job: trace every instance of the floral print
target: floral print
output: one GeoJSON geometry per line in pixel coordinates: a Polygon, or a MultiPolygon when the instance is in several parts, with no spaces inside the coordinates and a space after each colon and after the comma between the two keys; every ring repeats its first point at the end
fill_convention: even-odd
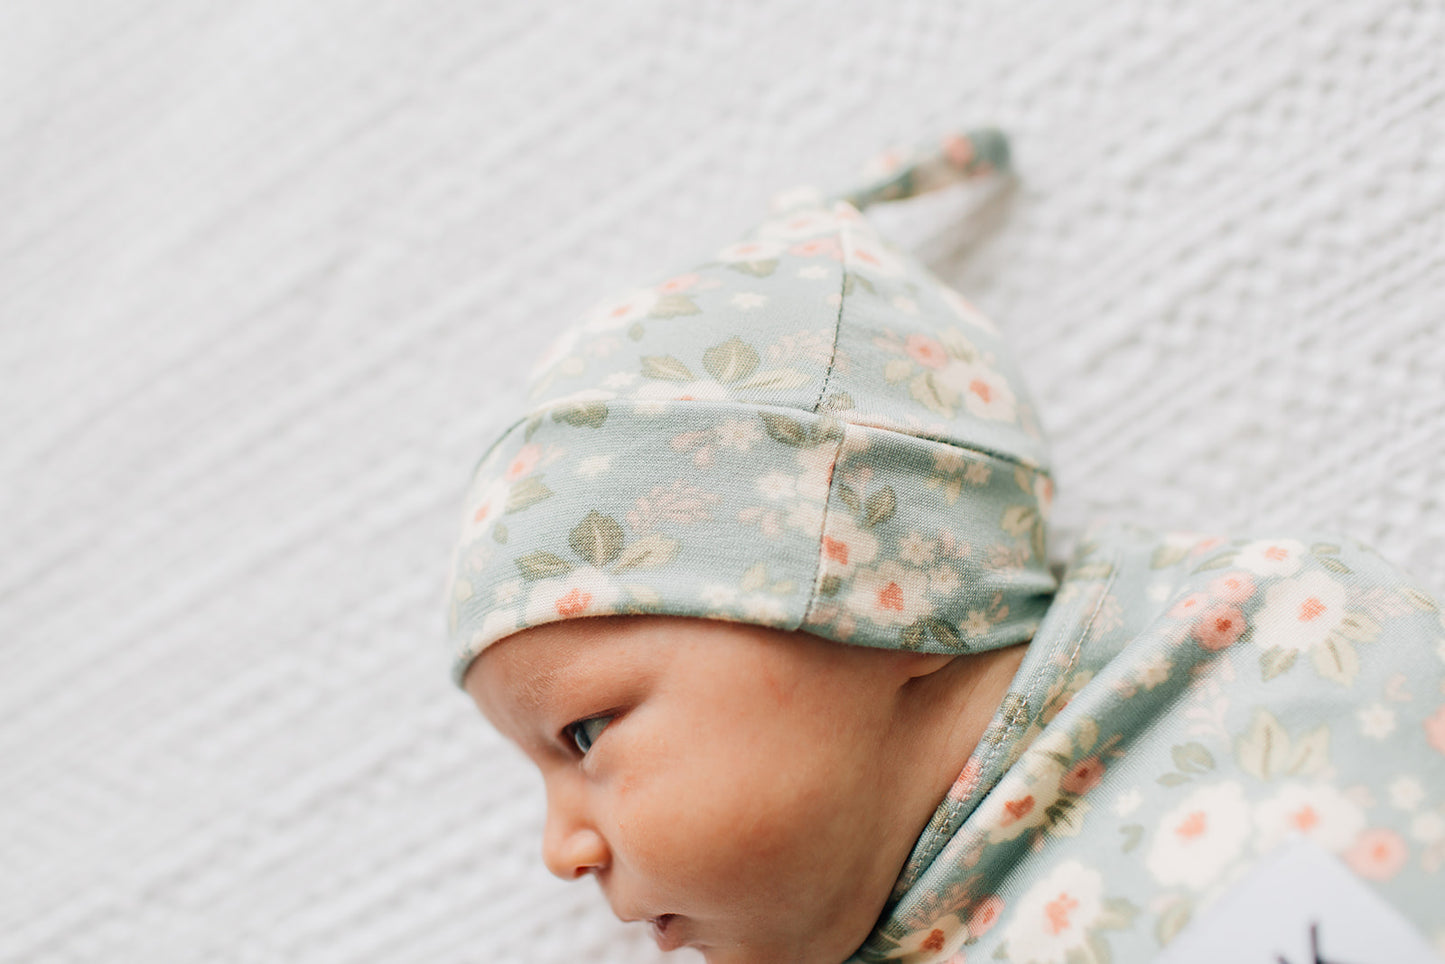
{"type": "Polygon", "coordinates": [[[985,960],[1022,962],[1150,960],[1267,855],[1300,840],[1324,852],[1377,891],[1430,941],[1445,947],[1445,924],[1437,914],[1445,888],[1445,622],[1439,603],[1372,552],[1338,538],[1234,539],[1112,526],[1086,536],[995,719],[916,846],[886,914],[850,962],[985,960]],[[984,898],[999,900],[996,926],[982,933],[964,925],[984,898]],[[1320,665],[1333,648],[1349,645],[1348,673],[1320,665]],[[921,953],[918,941],[936,932],[946,937],[937,953],[921,953]]]}
{"type": "Polygon", "coordinates": [[[649,613],[750,620],[862,645],[966,653],[1023,641],[1035,631],[1056,582],[1046,563],[1045,523],[1054,490],[1034,409],[1000,334],[974,307],[874,230],[859,208],[1001,168],[1008,152],[996,132],[950,138],[906,155],[860,195],[795,191],[754,230],[711,257],[595,305],[557,340],[536,368],[524,414],[498,439],[473,476],[448,595],[456,682],[481,650],[509,634],[545,622],[602,614],[649,613]]]}

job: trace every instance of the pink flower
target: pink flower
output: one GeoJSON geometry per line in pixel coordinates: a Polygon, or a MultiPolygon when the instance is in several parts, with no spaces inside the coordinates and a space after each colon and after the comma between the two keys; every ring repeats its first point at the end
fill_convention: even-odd
{"type": "Polygon", "coordinates": [[[943,142],[943,149],[951,164],[959,168],[964,168],[974,157],[974,149],[972,143],[967,139],[959,135],[955,134],[945,138],[943,142]]]}
{"type": "Polygon", "coordinates": [[[977,757],[970,757],[963,770],[949,790],[948,796],[950,800],[960,801],[966,798],[975,789],[979,776],[981,767],[977,757]]]}
{"type": "Polygon", "coordinates": [[[700,279],[699,275],[695,273],[682,274],[661,283],[658,287],[661,292],[672,294],[684,291],[696,284],[700,279]]]}
{"type": "Polygon", "coordinates": [[[1005,905],[1001,898],[995,895],[989,895],[977,902],[969,912],[967,922],[970,938],[978,938],[994,926],[1001,916],[1005,905]]]}
{"type": "Polygon", "coordinates": [[[841,261],[843,256],[836,238],[826,237],[803,242],[793,246],[788,250],[792,254],[805,257],[826,256],[841,261]]]}
{"type": "Polygon", "coordinates": [[[1169,612],[1170,617],[1180,618],[1192,616],[1201,610],[1208,601],[1208,597],[1201,593],[1192,593],[1174,605],[1169,612]]]}
{"type": "Polygon", "coordinates": [[[1373,828],[1363,832],[1344,856],[1347,863],[1361,876],[1373,880],[1382,881],[1390,879],[1405,865],[1408,857],[1408,848],[1397,832],[1384,828],[1373,828]]]}
{"type": "Polygon", "coordinates": [[[913,360],[924,367],[936,369],[943,367],[947,362],[948,358],[945,348],[938,339],[922,334],[910,334],[906,342],[906,351],[913,360]]]}
{"type": "Polygon", "coordinates": [[[1192,629],[1191,634],[1205,650],[1219,651],[1233,644],[1243,632],[1247,624],[1241,611],[1234,605],[1218,604],[1209,609],[1197,620],[1192,629]]]}
{"type": "Polygon", "coordinates": [[[534,444],[528,444],[521,448],[506,469],[505,478],[508,482],[513,482],[528,474],[536,467],[541,455],[541,446],[534,444]]]}
{"type": "Polygon", "coordinates": [[[1236,603],[1246,601],[1254,595],[1256,588],[1253,580],[1247,572],[1235,571],[1218,577],[1211,582],[1208,588],[1209,593],[1214,597],[1225,602],[1236,603]]]}
{"type": "Polygon", "coordinates": [[[1445,754],[1445,704],[1442,704],[1433,715],[1425,720],[1424,726],[1428,743],[1440,753],[1445,754]]]}
{"type": "Polygon", "coordinates": [[[1060,788],[1067,792],[1080,795],[1089,792],[1100,782],[1105,771],[1105,766],[1096,755],[1076,763],[1060,781],[1060,788]]]}

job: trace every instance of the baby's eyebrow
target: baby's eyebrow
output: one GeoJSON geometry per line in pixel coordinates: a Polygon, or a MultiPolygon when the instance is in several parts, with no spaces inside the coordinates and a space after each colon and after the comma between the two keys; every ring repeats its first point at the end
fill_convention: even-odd
{"type": "Polygon", "coordinates": [[[541,708],[547,703],[547,698],[556,684],[559,674],[556,668],[549,668],[526,678],[521,684],[519,698],[524,707],[530,710],[536,710],[541,708]]]}

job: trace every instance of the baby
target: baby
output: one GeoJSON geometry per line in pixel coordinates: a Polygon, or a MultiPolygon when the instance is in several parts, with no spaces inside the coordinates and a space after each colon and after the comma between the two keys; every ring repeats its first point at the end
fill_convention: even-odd
{"type": "Polygon", "coordinates": [[[1433,599],[1364,547],[1335,537],[1219,538],[1112,527],[1088,535],[1060,579],[1047,563],[1045,527],[1053,491],[1037,414],[996,327],[919,263],[881,239],[859,211],[1007,166],[1004,138],[986,129],[881,158],[861,188],[830,197],[803,190],[781,196],[774,216],[702,265],[605,305],[568,332],[539,367],[526,410],[486,454],[474,477],[452,575],[453,678],[542,772],[548,803],[543,859],[564,880],[594,876],[619,918],[649,922],[660,947],[697,946],[711,964],[1147,960],[1288,845],[1313,847],[1353,901],[1384,901],[1399,926],[1445,940],[1445,620],[1433,599]]]}

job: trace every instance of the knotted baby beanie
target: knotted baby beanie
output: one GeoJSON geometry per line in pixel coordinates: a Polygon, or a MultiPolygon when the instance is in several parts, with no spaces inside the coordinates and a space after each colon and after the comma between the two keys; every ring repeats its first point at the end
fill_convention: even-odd
{"type": "Polygon", "coordinates": [[[1007,167],[1008,147],[999,132],[980,129],[878,157],[860,186],[830,195],[805,188],[780,194],[768,219],[706,261],[601,303],[566,331],[538,365],[525,404],[480,461],[468,490],[449,592],[453,679],[459,686],[472,660],[489,645],[523,629],[554,621],[610,614],[651,614],[731,620],[805,632],[847,644],[944,653],[978,652],[1030,640],[1056,586],[1046,561],[1046,520],[1052,496],[1046,449],[1034,407],[997,327],[915,258],[885,241],[859,211],[875,202],[904,198],[1007,167]]]}

